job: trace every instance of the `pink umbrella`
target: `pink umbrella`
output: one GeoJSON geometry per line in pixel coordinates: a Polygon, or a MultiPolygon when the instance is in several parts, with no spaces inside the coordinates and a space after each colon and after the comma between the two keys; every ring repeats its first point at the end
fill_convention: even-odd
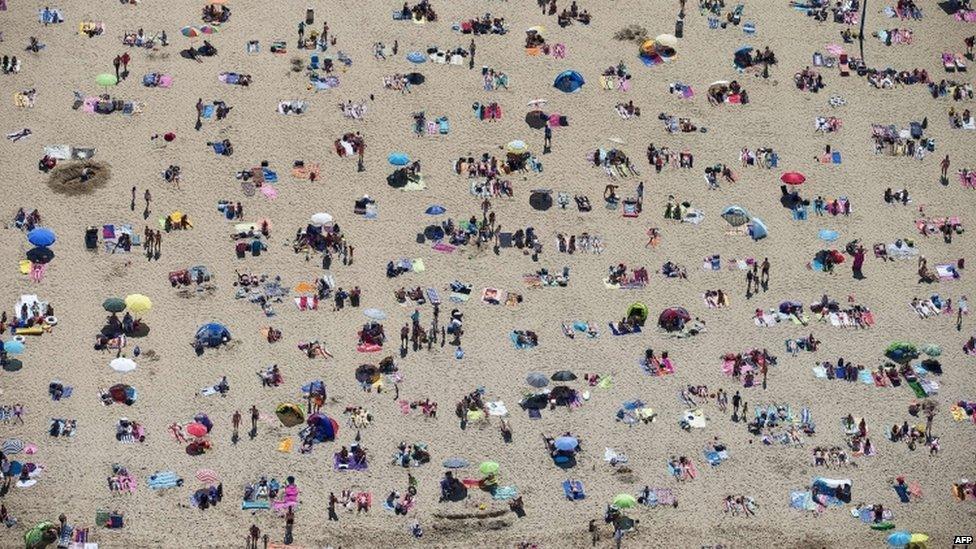
{"type": "Polygon", "coordinates": [[[805,176],[801,173],[797,172],[785,172],[781,177],[781,181],[786,184],[793,185],[799,185],[805,182],[806,180],[805,176]]]}
{"type": "Polygon", "coordinates": [[[186,432],[192,436],[197,437],[201,437],[206,436],[208,432],[206,426],[200,423],[194,423],[189,424],[186,428],[186,432]]]}

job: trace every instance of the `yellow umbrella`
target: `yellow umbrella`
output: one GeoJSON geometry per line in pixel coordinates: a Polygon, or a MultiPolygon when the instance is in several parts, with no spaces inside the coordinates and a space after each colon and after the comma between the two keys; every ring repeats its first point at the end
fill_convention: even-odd
{"type": "Polygon", "coordinates": [[[669,48],[674,48],[677,46],[678,40],[674,35],[668,34],[662,34],[657,36],[654,40],[656,43],[669,48]]]}
{"type": "Polygon", "coordinates": [[[171,213],[169,217],[171,222],[177,223],[181,220],[183,216],[182,212],[178,211],[175,211],[171,213]]]}
{"type": "Polygon", "coordinates": [[[929,535],[922,533],[913,533],[909,542],[913,544],[922,544],[926,543],[929,539],[929,535]]]}
{"type": "Polygon", "coordinates": [[[643,53],[649,54],[653,52],[655,48],[655,41],[650,39],[646,39],[642,44],[640,48],[643,53]]]}
{"type": "Polygon", "coordinates": [[[131,294],[125,298],[125,303],[128,309],[135,313],[141,313],[150,310],[152,306],[152,302],[147,296],[140,294],[131,294]]]}
{"type": "Polygon", "coordinates": [[[467,413],[467,419],[470,421],[478,421],[484,418],[484,412],[481,410],[469,410],[467,413]]]}

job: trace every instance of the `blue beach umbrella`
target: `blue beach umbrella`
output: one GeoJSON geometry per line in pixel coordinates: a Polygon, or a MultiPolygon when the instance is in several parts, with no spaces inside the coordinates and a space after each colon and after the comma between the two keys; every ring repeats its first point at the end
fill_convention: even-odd
{"type": "Polygon", "coordinates": [[[443,215],[447,210],[443,206],[435,204],[428,207],[425,211],[426,214],[431,215],[443,215]]]}
{"type": "Polygon", "coordinates": [[[578,91],[585,83],[585,81],[579,72],[572,70],[568,70],[558,74],[553,83],[554,87],[566,93],[572,93],[578,91]]]}
{"type": "Polygon", "coordinates": [[[25,346],[22,342],[15,340],[10,340],[8,341],[0,342],[0,349],[11,355],[16,355],[21,354],[25,350],[25,346]]]}
{"type": "Polygon", "coordinates": [[[388,155],[388,161],[391,165],[400,166],[406,166],[409,162],[409,158],[406,153],[398,152],[393,152],[388,155]]]}
{"type": "Polygon", "coordinates": [[[553,445],[557,450],[564,451],[572,451],[576,449],[579,444],[578,440],[574,437],[566,436],[562,436],[554,440],[553,445]]]}
{"type": "Polygon", "coordinates": [[[53,230],[45,227],[37,227],[29,232],[27,235],[27,240],[35,246],[42,247],[51,246],[56,240],[56,236],[53,230]]]}
{"type": "Polygon", "coordinates": [[[412,63],[421,64],[426,62],[427,58],[423,53],[418,51],[414,51],[407,54],[406,59],[412,63]]]}

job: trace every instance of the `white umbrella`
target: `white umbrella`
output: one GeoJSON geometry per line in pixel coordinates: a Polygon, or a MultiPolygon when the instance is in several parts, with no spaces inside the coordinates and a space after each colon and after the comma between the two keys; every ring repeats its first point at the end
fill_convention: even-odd
{"type": "Polygon", "coordinates": [[[387,318],[386,312],[376,308],[366,308],[363,312],[366,317],[370,319],[375,321],[379,321],[383,320],[387,318]]]}
{"type": "Polygon", "coordinates": [[[543,105],[547,103],[547,100],[542,98],[537,98],[539,99],[534,99],[529,101],[527,104],[529,106],[539,106],[543,105]]]}
{"type": "Polygon", "coordinates": [[[614,143],[623,145],[626,142],[622,139],[617,137],[611,137],[607,140],[614,143]]]}
{"type": "Polygon", "coordinates": [[[677,46],[678,40],[674,35],[668,34],[661,34],[654,38],[655,43],[669,48],[674,48],[677,46]]]}
{"type": "Polygon", "coordinates": [[[114,358],[110,363],[110,367],[114,370],[118,372],[129,372],[136,369],[137,365],[134,361],[128,358],[124,357],[114,358]]]}
{"type": "Polygon", "coordinates": [[[334,224],[334,219],[332,215],[328,213],[320,212],[312,215],[310,220],[312,224],[319,226],[328,226],[334,224]]]}
{"type": "Polygon", "coordinates": [[[709,87],[715,86],[728,85],[730,84],[730,82],[726,80],[718,80],[720,81],[716,81],[709,85],[709,87]]]}

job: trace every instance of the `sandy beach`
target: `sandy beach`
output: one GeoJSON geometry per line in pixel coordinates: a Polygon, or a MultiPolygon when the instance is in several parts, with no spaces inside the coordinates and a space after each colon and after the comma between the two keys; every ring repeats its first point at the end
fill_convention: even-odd
{"type": "MultiPolygon", "coordinates": [[[[433,0],[436,22],[394,21],[398,1],[227,1],[232,16],[212,34],[187,39],[179,29],[201,25],[202,2],[181,0],[50,2],[9,0],[0,15],[0,56],[17,55],[20,72],[1,75],[3,133],[31,129],[24,140],[1,139],[0,307],[14,321],[22,294],[52,305],[58,323],[40,335],[27,335],[16,367],[0,372],[0,406],[24,405],[23,421],[0,422],[0,440],[18,439],[37,450],[6,457],[44,466],[32,487],[10,487],[0,500],[16,523],[0,530],[0,547],[21,547],[25,531],[62,513],[100,547],[242,547],[252,524],[281,544],[286,522],[275,510],[241,510],[245,484],[293,476],[300,493],[292,530],[295,547],[520,547],[611,547],[615,528],[603,515],[618,494],[639,495],[643,487],[670,489],[679,504],[612,509],[640,522],[621,539],[627,547],[882,547],[893,530],[928,534],[930,547],[949,547],[955,535],[974,535],[976,506],[953,496],[952,484],[976,477],[973,418],[953,419],[952,406],[976,400],[975,357],[962,349],[976,331],[972,315],[955,315],[961,297],[976,297],[970,269],[976,190],[960,184],[958,170],[976,168],[976,132],[951,127],[948,112],[973,108],[973,99],[934,98],[924,82],[881,90],[862,76],[811,62],[833,44],[860,58],[858,43],[842,43],[843,23],[819,22],[784,1],[746,1],[740,24],[710,29],[696,2],[688,2],[682,35],[662,64],[641,63],[641,43],[613,38],[626,25],[641,25],[650,37],[674,33],[678,2],[578,0],[593,20],[564,27],[529,0],[433,0]],[[506,174],[515,196],[489,198],[497,226],[488,244],[439,250],[416,236],[431,224],[482,218],[482,200],[469,191],[475,179],[454,172],[458,158],[505,154],[516,139],[543,168],[506,174]],[[905,379],[896,387],[815,377],[813,367],[841,358],[875,372],[896,340],[910,343],[942,369],[922,376],[937,383],[931,432],[914,449],[888,439],[893,425],[926,425],[925,414],[908,414],[917,397],[905,379]],[[750,422],[759,406],[789,405],[794,423],[806,407],[817,427],[798,444],[766,443],[715,403],[718,389],[747,401],[750,422]],[[138,315],[149,329],[120,351],[139,366],[124,374],[108,366],[118,352],[92,348],[108,317],[103,301],[135,294],[149,296],[153,307],[138,315]],[[398,334],[416,310],[424,329],[433,321],[433,306],[395,297],[399,287],[438,289],[440,325],[463,312],[462,359],[451,341],[400,353],[398,334]],[[72,159],[43,174],[37,164],[51,145],[96,149],[93,160],[112,170],[104,184],[87,192],[61,193],[48,181],[72,159]],[[301,387],[315,379],[328,387],[323,412],[339,424],[338,435],[301,453],[300,426],[285,427],[275,413],[282,402],[307,407],[301,387]],[[498,463],[498,483],[523,498],[525,517],[510,512],[510,502],[474,486],[462,502],[439,501],[443,461],[456,456],[470,463],[457,477],[479,479],[481,462],[498,463]],[[329,212],[355,253],[347,266],[337,253],[328,272],[318,252],[293,251],[296,235],[317,212],[329,212]],[[102,227],[130,225],[135,236],[175,211],[188,215],[192,229],[163,231],[160,257],[148,260],[142,246],[111,254],[102,227]],[[518,402],[537,390],[525,383],[528,373],[551,374],[570,369],[579,379],[566,383],[580,398],[531,418],[518,402]],[[934,150],[920,158],[876,153],[872,124],[905,128],[924,119],[934,150]],[[40,282],[18,269],[33,245],[13,220],[18,209],[40,212],[40,224],[58,235],[40,282]],[[789,187],[805,200],[847,198],[850,213],[797,219],[781,202],[782,174],[804,173],[805,183],[789,187]],[[851,479],[852,501],[814,511],[791,508],[791,492],[808,490],[816,478],[851,479]],[[361,288],[361,305],[334,310],[331,297],[314,310],[298,310],[296,285],[315,286],[324,273],[345,291],[361,288]],[[238,272],[277,277],[290,292],[268,315],[248,299],[236,297],[238,272]],[[775,356],[765,387],[723,374],[723,357],[756,348],[775,356]],[[460,427],[455,404],[474,390],[506,407],[513,440],[503,442],[498,415],[460,427]],[[102,114],[71,108],[74,90],[89,98],[104,93],[141,104],[141,114],[102,114]],[[810,309],[826,295],[841,309],[862,306],[874,317],[869,328],[836,326],[810,309]],[[167,427],[191,424],[199,413],[213,421],[204,455],[190,456],[167,427]],[[315,92],[306,70],[291,66],[341,51],[352,63],[334,62],[338,86],[315,92]],[[419,162],[426,189],[411,192],[388,185],[394,151],[419,162]],[[264,252],[235,255],[234,224],[271,222],[264,252]],[[379,353],[356,350],[367,307],[382,310],[387,340],[379,353]],[[222,484],[223,501],[205,511],[191,505],[200,469],[213,469],[222,484]],[[706,327],[697,335],[681,338],[658,327],[659,314],[680,306],[706,327]],[[623,151],[639,173],[612,179],[586,156],[597,149],[623,151]],[[411,63],[408,53],[468,47],[475,40],[474,64],[411,63]],[[569,432],[581,443],[575,468],[559,468],[542,440],[569,432]],[[335,42],[325,52],[295,48],[307,7],[315,10],[305,35],[327,23],[335,42]],[[776,52],[766,79],[754,68],[737,72],[732,54],[745,45],[776,52]],[[329,493],[371,492],[369,513],[338,510],[339,522],[328,520],[329,493]],[[382,377],[383,391],[366,391],[356,378],[357,367],[394,357],[398,373],[382,377]],[[569,125],[552,128],[552,151],[543,155],[544,132],[525,123],[534,99],[539,109],[566,117],[569,125]],[[193,344],[199,326],[213,322],[227,326],[232,340],[197,356],[193,344]],[[809,321],[756,325],[756,310],[779,310],[783,301],[798,301],[809,321]],[[769,230],[764,239],[737,233],[721,214],[736,204],[769,230]],[[769,260],[769,285],[746,297],[746,273],[729,260],[769,260]],[[736,80],[748,93],[748,104],[709,104],[710,82],[736,80]],[[694,154],[693,168],[667,165],[658,174],[646,156],[650,145],[694,154]],[[855,457],[842,418],[863,418],[876,455],[855,457]],[[531,227],[542,252],[493,246],[496,233],[531,227]],[[507,34],[466,35],[451,26],[486,14],[503,18],[507,34]],[[636,301],[647,305],[648,319],[641,332],[615,337],[610,330],[636,301]],[[335,470],[332,454],[358,441],[368,454],[366,471],[335,470]],[[602,236],[603,252],[560,253],[557,234],[602,236]],[[894,529],[880,532],[850,514],[857,504],[884,505],[894,529]],[[566,56],[526,55],[526,29],[542,25],[547,44],[563,44],[566,56]],[[916,220],[956,216],[965,230],[951,237],[921,235],[916,220]],[[236,174],[265,162],[278,179],[247,196],[236,174]],[[399,444],[426,443],[431,461],[409,469],[391,462],[399,444]],[[608,268],[647,269],[649,280],[633,290],[606,285],[608,268]],[[212,273],[206,289],[172,287],[169,275],[199,264],[212,273]],[[621,200],[635,196],[644,182],[639,216],[606,207],[602,192],[612,182],[621,200]],[[408,491],[408,473],[416,479],[416,499],[404,516],[382,508],[389,493],[408,491]],[[675,372],[652,377],[639,365],[648,348],[669,354],[675,372]],[[367,145],[362,161],[336,155],[335,140],[358,131],[367,145]],[[124,46],[122,36],[141,29],[150,37],[165,29],[169,44],[152,49],[124,46]],[[814,447],[846,449],[855,466],[815,466],[814,447]],[[99,393],[120,382],[138,390],[136,403],[103,405],[99,393]],[[127,51],[129,77],[105,89],[94,80],[127,51]],[[913,240],[917,255],[885,261],[871,252],[899,239],[913,240]],[[197,98],[233,107],[224,120],[208,118],[195,130],[197,98]],[[113,464],[123,465],[138,481],[134,494],[108,490],[113,464]],[[671,196],[703,214],[698,224],[663,218],[671,196]],[[920,284],[918,255],[961,274],[920,284]],[[777,167],[742,166],[741,149],[775,149],[777,167]],[[657,414],[654,422],[619,421],[618,410],[635,399],[657,414]],[[429,121],[447,116],[450,132],[415,135],[413,114],[422,110],[429,121]],[[910,304],[934,294],[954,309],[921,319],[910,304]],[[120,417],[144,427],[145,441],[123,445],[115,435],[120,417]],[[407,93],[384,88],[384,77],[411,72],[426,78],[407,93]],[[525,275],[570,270],[566,286],[532,287],[525,275]],[[629,90],[602,88],[601,72],[625,63],[629,90]],[[903,504],[892,486],[899,475],[919,484],[925,495],[903,504]],[[691,457],[697,478],[679,481],[667,469],[672,456],[691,457]],[[554,88],[554,79],[565,70],[576,70],[586,81],[574,94],[554,88]],[[838,250],[845,260],[828,273],[810,268],[820,250],[838,250]],[[793,76],[810,66],[826,86],[815,93],[797,88],[793,76]],[[175,471],[183,486],[152,490],[146,480],[159,471],[175,471]],[[736,178],[710,190],[703,170],[720,163],[736,178]],[[756,514],[724,512],[727,495],[752,497],[756,514]],[[690,119],[702,131],[670,133],[659,113],[690,119]],[[522,295],[518,304],[484,304],[485,287],[522,295]],[[484,90],[483,66],[508,75],[508,89],[484,90]],[[420,258],[425,269],[388,278],[387,264],[420,258]],[[866,247],[862,279],[853,278],[848,242],[866,247]],[[179,54],[207,39],[218,52],[197,62],[179,54]],[[784,342],[812,336],[820,343],[815,352],[788,353],[784,342]],[[600,336],[563,335],[562,323],[592,322],[600,336]],[[729,458],[711,467],[702,452],[719,437],[729,458]],[[48,436],[52,418],[77,420],[71,437],[48,436]],[[517,350],[510,336],[515,329],[537,333],[539,345],[517,350]],[[296,160],[321,166],[316,182],[291,175],[296,160]],[[550,189],[556,204],[542,212],[529,203],[535,189],[550,189]],[[124,528],[96,526],[96,510],[120,512],[124,528]],[[698,408],[707,421],[702,429],[679,426],[685,410],[698,408]],[[561,485],[567,479],[582,481],[587,497],[569,502],[561,485]],[[221,200],[244,205],[243,220],[229,220],[216,207],[221,200]],[[366,193],[376,203],[375,219],[354,213],[354,203],[366,193]],[[367,428],[351,426],[347,407],[363,407],[372,417],[367,428]],[[320,340],[332,358],[308,358],[299,343],[320,340]],[[502,118],[479,120],[472,105],[498,103],[502,118]],[[283,383],[264,387],[257,373],[277,363],[283,383]],[[815,131],[816,117],[837,117],[843,125],[833,134],[815,131]],[[436,419],[400,404],[427,400],[438,403],[436,419]],[[47,6],[61,10],[64,23],[43,25],[37,14],[47,6]],[[54,379],[73,389],[70,398],[53,401],[47,389],[54,379]],[[885,203],[886,188],[910,191],[911,204],[885,203]],[[363,120],[344,118],[341,103],[365,103],[363,120]],[[147,72],[172,76],[169,88],[143,86],[147,72]],[[473,290],[464,304],[449,300],[456,279],[473,290]],[[711,309],[702,295],[721,288],[730,304],[711,309]],[[373,44],[397,41],[399,53],[377,60],[373,44]],[[709,393],[691,407],[679,397],[691,385],[709,393]],[[248,87],[223,83],[222,71],[251,75],[248,87]],[[83,21],[103,22],[104,32],[91,38],[77,31],[83,21]],[[36,89],[32,108],[17,108],[12,96],[36,89]],[[225,396],[200,394],[225,376],[230,388],[225,396]],[[302,114],[280,114],[280,101],[304,101],[302,114]],[[630,100],[642,113],[624,120],[615,107],[630,100]],[[668,91],[675,81],[694,87],[691,100],[668,91]],[[233,412],[243,413],[240,441],[231,442],[233,412]],[[231,141],[233,155],[217,155],[208,142],[231,141]],[[260,411],[256,436],[247,436],[251,405],[260,411]],[[666,261],[685,269],[686,278],[659,273],[666,261]],[[827,145],[843,159],[839,164],[818,161],[827,145]],[[97,250],[85,249],[87,227],[98,229],[97,250]],[[181,167],[178,187],[161,174],[173,165],[181,167]],[[626,464],[605,461],[607,447],[627,456],[626,464]],[[575,195],[588,195],[593,210],[579,211],[575,195]],[[32,35],[46,46],[38,52],[23,51],[32,35]],[[261,329],[280,329],[281,340],[270,344],[261,329]],[[940,181],[940,161],[951,158],[946,182],[940,181]],[[647,246],[650,228],[659,230],[660,244],[647,246]],[[595,519],[601,538],[593,542],[587,525],[595,519]],[[424,212],[435,203],[447,211],[438,217],[424,212]],[[824,242],[820,230],[837,231],[836,241],[824,242]],[[270,52],[277,40],[286,42],[286,53],[270,52]],[[720,270],[704,269],[716,253],[720,270]]],[[[863,48],[867,67],[927,70],[930,79],[973,84],[972,71],[944,71],[942,52],[962,53],[976,26],[923,1],[921,20],[887,17],[871,0],[863,48]],[[887,45],[870,33],[910,28],[912,42],[887,45]]],[[[0,339],[13,342],[13,326],[0,339]]]]}

